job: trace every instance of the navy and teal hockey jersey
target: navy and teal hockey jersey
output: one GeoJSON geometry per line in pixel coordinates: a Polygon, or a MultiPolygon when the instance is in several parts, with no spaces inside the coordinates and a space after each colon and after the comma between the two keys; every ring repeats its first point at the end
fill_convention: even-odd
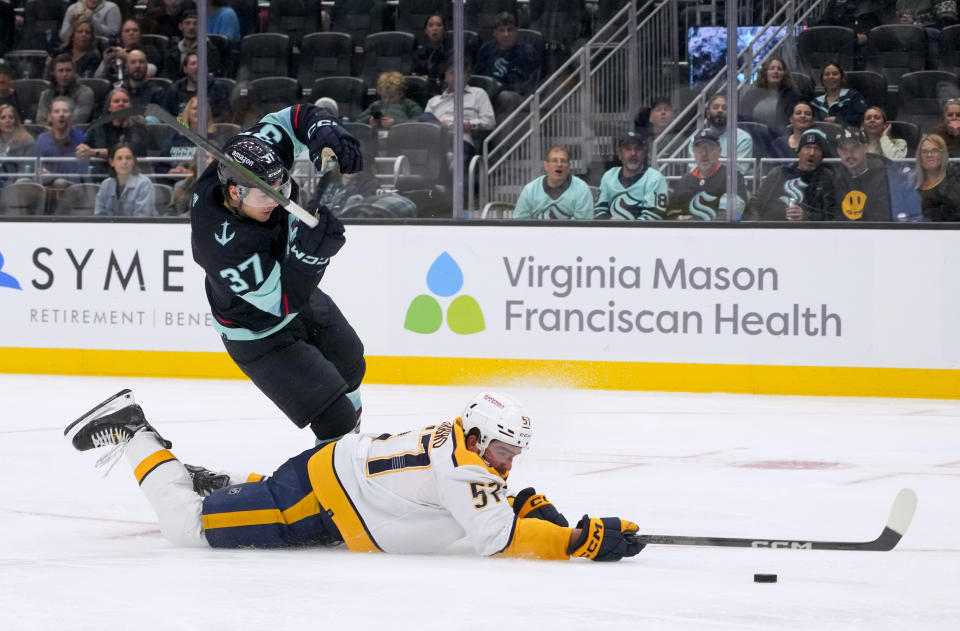
{"type": "MultiPolygon", "coordinates": [[[[727,170],[725,165],[720,165],[713,173],[705,177],[696,169],[683,175],[674,185],[670,194],[670,215],[690,215],[697,219],[708,221],[716,220],[721,211],[726,212],[727,208],[726,182],[727,170]]],[[[739,219],[745,207],[746,188],[742,174],[738,172],[738,193],[734,218],[739,219]]]]}

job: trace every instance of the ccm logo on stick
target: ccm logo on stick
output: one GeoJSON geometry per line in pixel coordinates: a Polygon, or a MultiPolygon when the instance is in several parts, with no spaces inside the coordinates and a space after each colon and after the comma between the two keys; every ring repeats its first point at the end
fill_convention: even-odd
{"type": "Polygon", "coordinates": [[[751,547],[756,548],[768,548],[801,549],[812,549],[812,543],[808,542],[788,541],[751,541],[751,547]]]}

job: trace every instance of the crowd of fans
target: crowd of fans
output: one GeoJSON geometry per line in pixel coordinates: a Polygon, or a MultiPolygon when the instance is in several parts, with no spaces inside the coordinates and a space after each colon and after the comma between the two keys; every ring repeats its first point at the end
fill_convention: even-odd
{"type": "MultiPolygon", "coordinates": [[[[847,85],[847,68],[835,60],[821,64],[808,82],[819,87],[811,94],[782,57],[767,58],[738,103],[739,120],[755,125],[746,129],[727,121],[727,100],[719,95],[708,102],[699,131],[686,141],[689,168],[682,174],[650,168],[650,138],[663,145],[676,110],[669,97],[655,99],[618,143],[616,166],[590,176],[590,185],[572,173],[569,149],[558,144],[547,150],[543,176],[527,185],[516,201],[516,218],[560,218],[714,220],[732,218],[776,220],[959,220],[957,171],[948,164],[949,157],[960,157],[960,98],[944,98],[942,118],[920,141],[899,137],[883,106],[847,85]],[[726,200],[727,133],[735,133],[739,194],[734,204],[726,200]],[[753,160],[767,157],[797,159],[770,171],[753,160]],[[743,177],[763,184],[748,188],[743,177]]],[[[42,73],[48,84],[34,104],[14,88],[25,72],[14,64],[0,63],[0,159],[0,188],[21,178],[41,182],[50,192],[46,212],[53,212],[61,190],[82,181],[115,186],[110,212],[97,200],[97,213],[142,214],[186,212],[189,186],[196,176],[192,145],[176,134],[159,132],[142,117],[120,118],[86,129],[98,117],[133,105],[158,104],[195,131],[199,126],[197,84],[206,83],[208,136],[227,136],[250,119],[249,83],[236,81],[244,61],[240,43],[255,32],[271,30],[275,19],[237,0],[208,2],[207,30],[227,44],[211,39],[207,47],[208,77],[198,77],[198,16],[191,0],[152,0],[137,10],[129,1],[93,0],[33,0],[55,16],[60,28],[45,31],[47,56],[42,73]],[[122,196],[138,178],[173,188],[175,201],[165,210],[152,203],[132,208],[122,196]],[[44,159],[41,173],[33,173],[35,155],[44,159]]],[[[464,130],[453,130],[452,45],[445,9],[429,15],[417,26],[408,69],[377,72],[349,117],[342,101],[322,94],[344,120],[369,126],[371,143],[385,139],[396,126],[411,122],[436,122],[450,138],[462,134],[466,162],[476,153],[485,135],[519,106],[551,68],[544,51],[570,49],[573,38],[544,42],[519,29],[531,25],[530,16],[501,12],[486,23],[486,30],[468,38],[464,130]]],[[[955,4],[899,1],[869,4],[832,0],[821,23],[850,27],[856,34],[855,70],[872,54],[870,30],[885,23],[918,24],[933,43],[943,28],[957,22],[955,4]]],[[[350,30],[356,25],[337,3],[332,10],[315,1],[303,0],[305,25],[291,44],[294,51],[304,33],[350,30]]],[[[386,10],[385,0],[360,4],[373,32],[399,30],[401,20],[386,10]]],[[[0,44],[3,51],[36,44],[36,34],[21,28],[0,44]]],[[[452,151],[436,182],[450,185],[452,151]]],[[[370,76],[359,53],[354,62],[354,76],[370,76]]],[[[587,20],[572,29],[576,36],[590,35],[587,20]]],[[[376,182],[371,168],[359,181],[376,182]]],[[[337,172],[324,181],[344,179],[337,172]]]]}

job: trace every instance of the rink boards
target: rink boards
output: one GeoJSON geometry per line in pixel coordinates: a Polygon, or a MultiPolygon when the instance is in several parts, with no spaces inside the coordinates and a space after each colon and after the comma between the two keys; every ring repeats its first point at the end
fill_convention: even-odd
{"type": "MultiPolygon", "coordinates": [[[[494,225],[406,225],[349,225],[347,246],[333,260],[320,286],[332,295],[363,338],[368,359],[368,382],[421,384],[531,384],[613,389],[960,398],[960,298],[956,281],[960,264],[960,232],[947,230],[721,228],[494,225]]],[[[201,270],[191,261],[189,225],[184,223],[0,222],[0,372],[241,378],[210,326],[201,270]]]]}

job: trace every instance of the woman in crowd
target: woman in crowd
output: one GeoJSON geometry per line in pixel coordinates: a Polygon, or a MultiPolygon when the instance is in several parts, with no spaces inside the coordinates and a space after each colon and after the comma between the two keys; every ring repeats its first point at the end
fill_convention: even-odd
{"type": "MultiPolygon", "coordinates": [[[[175,161],[163,166],[163,170],[170,174],[189,174],[194,172],[192,166],[196,152],[196,145],[182,134],[174,133],[166,148],[165,155],[170,157],[175,161]]],[[[193,132],[200,134],[198,100],[195,95],[188,100],[178,117],[178,121],[193,132]]],[[[205,136],[212,139],[215,131],[211,111],[207,105],[207,128],[205,136]]],[[[177,178],[169,183],[173,185],[182,178],[177,178]]]]}
{"type": "Polygon", "coordinates": [[[823,95],[816,97],[812,103],[815,115],[821,120],[843,126],[860,127],[867,105],[863,96],[855,90],[846,87],[845,73],[842,67],[836,63],[827,63],[821,71],[821,82],[825,91],[823,95]]]}
{"type": "MultiPolygon", "coordinates": [[[[76,147],[76,158],[83,160],[93,157],[106,158],[108,153],[108,148],[122,142],[131,146],[138,157],[145,157],[150,146],[149,135],[145,125],[140,117],[119,118],[105,124],[93,127],[87,135],[85,141],[76,147]]],[[[122,88],[115,88],[108,93],[106,111],[110,113],[130,107],[131,100],[128,92],[122,88]]]]}
{"type": "MultiPolygon", "coordinates": [[[[0,158],[13,158],[32,157],[36,156],[36,143],[34,138],[24,127],[14,106],[10,104],[0,105],[0,158]]],[[[3,161],[0,165],[0,188],[15,180],[14,175],[34,173],[34,162],[25,162],[3,161]]]]}
{"type": "Polygon", "coordinates": [[[797,101],[790,112],[788,134],[775,138],[774,145],[775,152],[778,157],[795,157],[799,145],[800,139],[804,133],[812,128],[814,121],[814,112],[810,103],[806,101],[797,101]]]}
{"type": "Polygon", "coordinates": [[[929,221],[960,221],[960,173],[957,168],[948,164],[947,149],[944,139],[937,134],[923,135],[916,154],[917,176],[917,188],[921,198],[921,206],[924,218],[929,221]]]}
{"type": "Polygon", "coordinates": [[[96,46],[92,21],[88,18],[79,18],[72,26],[68,36],[59,52],[68,53],[72,56],[75,65],[77,77],[87,78],[93,77],[100,63],[100,54],[96,46]]]}
{"type": "Polygon", "coordinates": [[[960,157],[960,99],[952,98],[945,101],[942,111],[942,119],[935,131],[945,142],[950,157],[960,157]]]}
{"type": "Polygon", "coordinates": [[[885,111],[879,106],[871,106],[866,109],[862,128],[868,138],[868,153],[881,155],[889,159],[901,159],[907,156],[908,149],[906,140],[895,138],[891,135],[891,126],[887,119],[885,111]]]}
{"type": "Polygon", "coordinates": [[[402,74],[395,71],[382,73],[379,77],[377,83],[377,91],[380,98],[371,105],[359,115],[359,120],[367,123],[375,129],[389,130],[393,125],[417,119],[423,112],[422,107],[414,101],[405,97],[406,84],[402,74]]]}
{"type": "Polygon", "coordinates": [[[443,15],[436,13],[428,16],[425,22],[423,40],[414,53],[413,74],[421,76],[428,81],[431,95],[442,92],[444,79],[444,69],[452,54],[451,50],[452,44],[449,38],[445,37],[445,25],[443,15]]]}
{"type": "Polygon", "coordinates": [[[764,61],[760,68],[756,82],[746,92],[741,99],[740,113],[744,120],[766,124],[775,134],[782,134],[790,118],[794,104],[799,100],[785,62],[780,57],[772,57],[764,61]]]}
{"type": "Polygon", "coordinates": [[[137,172],[136,158],[132,147],[124,142],[114,146],[110,151],[108,159],[110,169],[109,176],[101,182],[95,201],[95,216],[135,216],[140,217],[157,216],[154,187],[150,180],[137,172]]]}

